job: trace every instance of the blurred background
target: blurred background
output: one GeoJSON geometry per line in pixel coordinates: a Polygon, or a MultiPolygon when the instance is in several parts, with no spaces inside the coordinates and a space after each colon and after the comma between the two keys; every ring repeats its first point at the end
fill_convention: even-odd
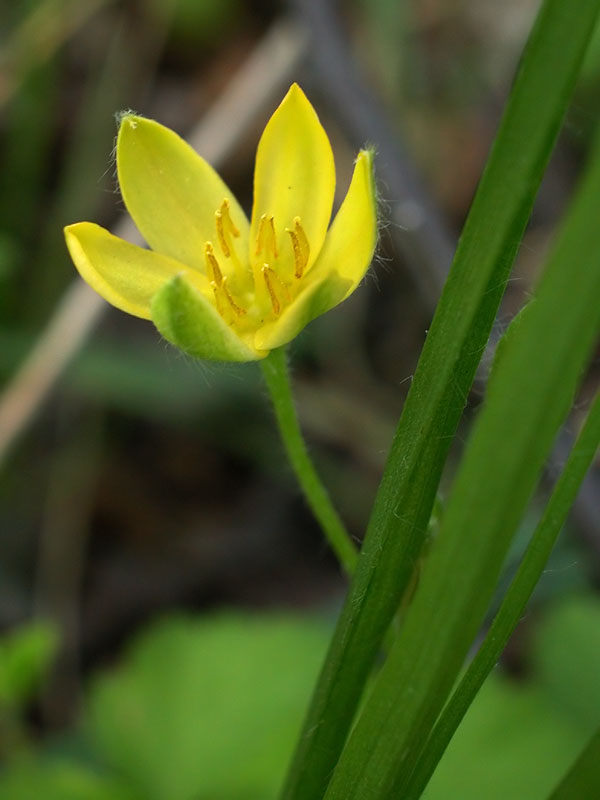
{"type": "MultiPolygon", "coordinates": [[[[0,556],[0,798],[266,798],[275,794],[346,583],[305,505],[285,460],[257,365],[211,365],[187,359],[163,342],[153,326],[108,307],[77,280],[62,239],[62,225],[88,219],[135,240],[116,186],[114,157],[115,113],[129,108],[174,128],[211,161],[246,208],[250,209],[254,153],[261,130],[293,80],[298,81],[317,110],[335,149],[340,200],[347,188],[355,154],[367,142],[376,146],[382,232],[375,262],[364,284],[342,307],[317,320],[289,347],[299,414],[315,461],[356,541],[363,534],[395,425],[538,2],[477,0],[249,0],[21,0],[0,5],[0,556]]],[[[535,798],[550,758],[566,766],[600,713],[600,690],[589,677],[600,672],[600,607],[596,598],[600,547],[598,463],[582,492],[528,615],[514,635],[497,678],[487,687],[429,790],[432,797],[481,797],[481,782],[498,772],[497,797],[535,798]],[[523,795],[506,786],[516,769],[523,795]]],[[[496,339],[528,297],[597,125],[600,94],[600,36],[595,37],[498,319],[496,339]]],[[[535,524],[547,490],[577,430],[599,376],[596,360],[506,568],[509,576],[535,524]]],[[[482,392],[491,356],[485,354],[448,470],[446,485],[482,392]]]]}

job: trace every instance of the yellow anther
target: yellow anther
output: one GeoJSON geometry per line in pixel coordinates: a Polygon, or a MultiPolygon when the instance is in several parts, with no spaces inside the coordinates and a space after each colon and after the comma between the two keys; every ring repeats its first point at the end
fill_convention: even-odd
{"type": "Polygon", "coordinates": [[[205,258],[207,273],[209,280],[219,286],[221,285],[223,278],[218,262],[214,254],[213,247],[211,242],[205,242],[205,258]]]}
{"type": "Polygon", "coordinates": [[[219,210],[215,211],[215,218],[217,234],[222,252],[227,259],[231,256],[231,242],[230,237],[238,238],[241,234],[231,219],[229,208],[229,201],[224,199],[219,210]]]}
{"type": "Polygon", "coordinates": [[[225,257],[230,258],[230,250],[227,241],[224,229],[224,225],[221,211],[216,211],[215,213],[216,225],[217,233],[221,249],[225,257]]]}
{"type": "Polygon", "coordinates": [[[267,256],[271,255],[277,259],[278,254],[273,216],[268,216],[264,213],[260,219],[258,232],[256,242],[256,249],[255,254],[259,255],[264,252],[267,256]]]}
{"type": "Polygon", "coordinates": [[[287,287],[280,279],[275,271],[270,267],[268,263],[264,263],[261,270],[270,298],[274,314],[277,316],[281,311],[282,303],[287,304],[291,303],[291,297],[287,287]]]}
{"type": "Polygon", "coordinates": [[[225,315],[226,309],[223,304],[221,294],[221,288],[215,281],[211,281],[211,285],[214,294],[216,307],[221,317],[225,319],[225,315]]]}
{"type": "Polygon", "coordinates": [[[221,286],[221,288],[229,304],[237,316],[242,316],[246,314],[246,310],[241,307],[235,302],[227,285],[227,277],[224,277],[221,286]]]}
{"type": "Polygon", "coordinates": [[[270,298],[274,314],[278,316],[281,310],[281,305],[274,288],[273,281],[275,274],[268,264],[263,264],[262,273],[270,298]]]}
{"type": "Polygon", "coordinates": [[[310,250],[307,238],[299,217],[294,217],[294,229],[286,228],[286,232],[290,234],[293,248],[295,265],[295,277],[300,280],[308,262],[310,250]]]}
{"type": "Polygon", "coordinates": [[[226,197],[222,202],[220,211],[227,229],[229,233],[235,237],[233,238],[238,238],[240,236],[240,232],[233,222],[230,215],[230,206],[229,201],[226,197]]]}

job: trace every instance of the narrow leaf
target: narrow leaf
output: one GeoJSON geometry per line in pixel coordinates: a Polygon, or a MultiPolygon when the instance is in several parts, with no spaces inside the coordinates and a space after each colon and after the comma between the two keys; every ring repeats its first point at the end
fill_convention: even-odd
{"type": "Polygon", "coordinates": [[[489,605],[511,539],[534,489],[557,432],[568,411],[582,371],[600,330],[600,226],[596,223],[600,193],[600,146],[597,147],[535,294],[499,359],[481,412],[469,439],[439,531],[401,632],[378,677],[368,703],[345,748],[326,795],[327,800],[344,800],[404,797],[409,774],[443,706],[489,605]]]}

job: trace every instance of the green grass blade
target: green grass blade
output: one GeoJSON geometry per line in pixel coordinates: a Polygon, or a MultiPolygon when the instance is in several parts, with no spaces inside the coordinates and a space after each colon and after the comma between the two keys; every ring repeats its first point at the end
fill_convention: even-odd
{"type": "Polygon", "coordinates": [[[534,26],[495,142],[463,232],[446,286],[429,332],[397,430],[370,521],[358,566],[312,701],[283,794],[285,800],[310,800],[322,796],[345,740],[365,684],[385,632],[398,607],[422,547],[441,472],[502,295],[505,284],[563,116],[600,6],[598,0],[582,0],[575,15],[563,0],[545,0],[534,26]]]}
{"type": "Polygon", "coordinates": [[[405,791],[405,800],[413,800],[420,797],[444,752],[475,696],[496,664],[512,632],[519,622],[535,587],[544,570],[553,547],[600,443],[600,394],[597,394],[583,427],[574,445],[541,519],[533,535],[522,561],[482,644],[444,709],[434,728],[405,791]]]}
{"type": "Polygon", "coordinates": [[[404,797],[409,774],[449,693],[489,605],[509,544],[533,491],[558,430],[569,409],[582,371],[600,331],[600,229],[597,219],[600,196],[600,147],[599,143],[571,207],[532,302],[521,312],[504,344],[487,389],[484,405],[470,436],[440,528],[403,627],[377,679],[372,694],[342,754],[326,796],[327,800],[373,800],[377,798],[404,797]]]}
{"type": "Polygon", "coordinates": [[[596,800],[600,795],[600,728],[593,736],[563,780],[547,800],[596,800]]]}

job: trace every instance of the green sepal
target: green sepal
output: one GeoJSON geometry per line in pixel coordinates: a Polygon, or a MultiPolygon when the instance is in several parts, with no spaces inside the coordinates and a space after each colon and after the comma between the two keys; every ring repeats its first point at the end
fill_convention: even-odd
{"type": "Polygon", "coordinates": [[[180,275],[176,275],[155,294],[151,302],[151,317],[154,324],[163,337],[184,352],[197,358],[218,361],[246,362],[261,359],[267,355],[269,351],[258,351],[249,346],[226,324],[210,301],[194,288],[180,275]]]}

